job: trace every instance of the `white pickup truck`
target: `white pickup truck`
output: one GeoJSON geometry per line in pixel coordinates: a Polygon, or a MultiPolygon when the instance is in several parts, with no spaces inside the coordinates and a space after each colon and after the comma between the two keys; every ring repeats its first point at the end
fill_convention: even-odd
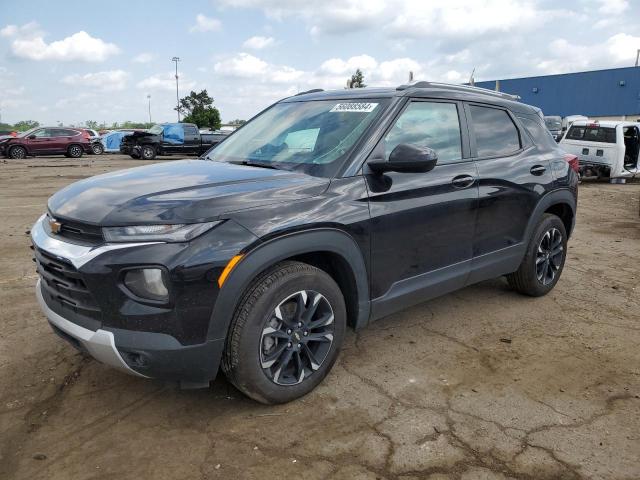
{"type": "Polygon", "coordinates": [[[614,181],[618,179],[632,178],[636,175],[640,177],[639,159],[640,149],[640,123],[621,121],[608,121],[596,122],[590,121],[577,121],[572,124],[564,137],[560,142],[560,147],[568,153],[578,156],[581,176],[586,177],[607,177],[614,181]]]}

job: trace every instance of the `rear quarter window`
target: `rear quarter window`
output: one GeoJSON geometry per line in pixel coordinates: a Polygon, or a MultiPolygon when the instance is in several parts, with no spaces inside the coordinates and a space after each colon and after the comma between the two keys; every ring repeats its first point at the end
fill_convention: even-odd
{"type": "Polygon", "coordinates": [[[545,125],[542,125],[541,121],[536,121],[531,118],[518,116],[519,119],[527,132],[533,140],[536,145],[545,147],[554,148],[558,145],[545,125]]]}

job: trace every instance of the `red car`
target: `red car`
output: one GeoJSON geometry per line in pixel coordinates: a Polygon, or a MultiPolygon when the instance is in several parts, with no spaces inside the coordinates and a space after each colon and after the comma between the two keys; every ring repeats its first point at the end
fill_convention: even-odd
{"type": "Polygon", "coordinates": [[[85,153],[92,153],[92,147],[89,134],[85,130],[63,127],[38,127],[22,133],[16,137],[0,139],[0,154],[13,159],[21,159],[29,156],[59,154],[63,154],[68,157],[79,158],[85,153]]]}

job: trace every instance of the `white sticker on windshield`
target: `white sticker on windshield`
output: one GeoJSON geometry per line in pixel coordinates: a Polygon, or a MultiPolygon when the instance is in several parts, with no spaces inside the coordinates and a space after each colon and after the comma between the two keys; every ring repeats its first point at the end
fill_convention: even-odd
{"type": "Polygon", "coordinates": [[[329,112],[364,112],[366,113],[371,112],[377,107],[378,103],[340,103],[334,106],[329,112]]]}

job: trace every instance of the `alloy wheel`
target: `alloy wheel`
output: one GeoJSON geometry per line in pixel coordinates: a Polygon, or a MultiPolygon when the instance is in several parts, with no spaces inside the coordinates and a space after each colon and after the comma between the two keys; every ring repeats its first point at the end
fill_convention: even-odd
{"type": "Polygon", "coordinates": [[[26,158],[26,152],[24,148],[20,147],[16,147],[11,150],[11,158],[16,159],[21,159],[26,158]]]}
{"type": "Polygon", "coordinates": [[[310,290],[303,290],[290,295],[277,305],[263,327],[260,344],[260,362],[264,372],[270,380],[279,385],[295,385],[302,382],[320,368],[332,347],[334,330],[334,312],[328,300],[320,293],[310,290]]]}
{"type": "Polygon", "coordinates": [[[82,152],[81,148],[79,146],[75,146],[75,145],[70,147],[69,152],[72,157],[76,158],[81,156],[82,152]]]}
{"type": "Polygon", "coordinates": [[[536,274],[538,281],[544,285],[547,285],[553,282],[562,264],[564,253],[563,240],[561,232],[557,228],[552,228],[544,233],[538,247],[536,255],[536,274]]]}

